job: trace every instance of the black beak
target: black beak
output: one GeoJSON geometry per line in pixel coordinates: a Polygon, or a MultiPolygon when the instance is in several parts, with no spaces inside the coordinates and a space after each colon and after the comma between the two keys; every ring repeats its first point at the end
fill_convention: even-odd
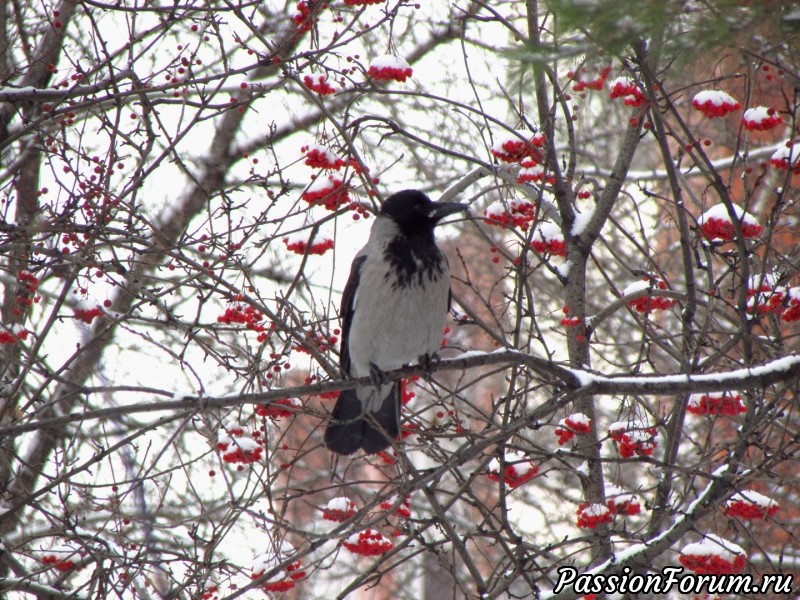
{"type": "Polygon", "coordinates": [[[431,209],[429,213],[429,218],[433,219],[436,222],[447,216],[460,212],[469,211],[469,205],[452,202],[443,203],[435,202],[431,202],[431,209]]]}

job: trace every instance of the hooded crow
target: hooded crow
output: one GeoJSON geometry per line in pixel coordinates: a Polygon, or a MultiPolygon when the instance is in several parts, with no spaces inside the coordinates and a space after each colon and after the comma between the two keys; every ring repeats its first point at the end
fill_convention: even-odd
{"type": "Polygon", "coordinates": [[[464,204],[432,202],[422,191],[404,190],[391,196],[384,202],[372,227],[368,242],[357,254],[353,261],[341,304],[342,337],[340,364],[343,374],[352,378],[370,376],[374,384],[340,392],[324,437],[326,447],[339,454],[348,455],[362,449],[371,455],[386,448],[399,435],[400,401],[400,382],[383,382],[383,372],[399,368],[416,360],[427,361],[440,347],[446,317],[450,302],[450,272],[446,258],[435,243],[434,229],[443,217],[469,209],[464,204]]]}

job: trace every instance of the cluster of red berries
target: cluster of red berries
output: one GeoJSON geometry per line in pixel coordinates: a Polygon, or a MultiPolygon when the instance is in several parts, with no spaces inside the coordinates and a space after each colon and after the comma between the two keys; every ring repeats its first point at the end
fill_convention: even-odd
{"type": "Polygon", "coordinates": [[[302,256],[307,254],[312,255],[323,255],[334,247],[334,239],[318,233],[310,244],[305,240],[297,236],[287,236],[283,238],[283,242],[288,250],[302,256]]]}
{"type": "MultiPolygon", "coordinates": [[[[302,0],[296,4],[297,12],[293,15],[293,19],[297,33],[304,33],[311,30],[316,20],[312,13],[316,8],[316,0],[302,0]]],[[[322,4],[322,8],[325,8],[326,4],[322,4]]]]}
{"type": "Polygon", "coordinates": [[[575,435],[583,435],[588,434],[591,430],[591,419],[582,413],[574,413],[559,421],[559,425],[554,432],[558,439],[558,444],[563,445],[575,437],[575,435]]]}
{"type": "Polygon", "coordinates": [[[26,286],[28,293],[35,294],[38,288],[40,282],[39,278],[34,275],[30,272],[25,270],[19,270],[17,275],[17,279],[20,285],[26,286]]]}
{"type": "Polygon", "coordinates": [[[342,178],[335,174],[328,174],[330,175],[317,177],[302,195],[303,200],[312,205],[317,205],[322,206],[329,210],[334,211],[351,201],[346,187],[342,178]]]}
{"type": "Polygon", "coordinates": [[[243,306],[235,303],[228,306],[223,314],[217,318],[217,322],[225,324],[241,324],[245,325],[246,329],[259,333],[256,341],[263,342],[267,339],[267,329],[262,323],[264,320],[264,315],[249,305],[243,306]]]}
{"type": "Polygon", "coordinates": [[[583,320],[579,317],[568,317],[570,311],[568,306],[563,306],[561,310],[566,316],[560,320],[560,325],[567,327],[576,327],[582,324],[583,320]]]}
{"type": "Polygon", "coordinates": [[[532,249],[541,254],[549,253],[554,256],[566,256],[567,249],[563,235],[559,226],[551,222],[541,222],[535,232],[531,242],[532,249]]]}
{"type": "Polygon", "coordinates": [[[390,55],[378,57],[371,62],[367,72],[372,79],[378,81],[391,81],[404,82],[413,75],[413,70],[404,59],[390,55]]]}
{"type": "Polygon", "coordinates": [[[18,341],[22,341],[26,340],[29,333],[29,331],[21,327],[17,327],[15,331],[0,330],[0,344],[13,344],[18,341]]]}
{"type": "MultiPolygon", "coordinates": [[[[728,219],[711,217],[705,220],[700,229],[708,239],[717,239],[729,241],[735,239],[735,231],[733,223],[728,219]]],[[[742,222],[742,229],[743,237],[748,238],[753,238],[758,236],[761,232],[763,228],[757,224],[750,224],[742,222]]]]}
{"type": "MultiPolygon", "coordinates": [[[[702,214],[698,220],[702,233],[710,240],[719,239],[727,242],[735,239],[736,233],[733,222],[727,208],[724,204],[717,204],[702,214]]],[[[737,205],[732,205],[734,215],[740,222],[743,238],[748,239],[757,237],[763,229],[754,216],[747,212],[737,205]]]]}
{"type": "Polygon", "coordinates": [[[238,425],[227,427],[227,432],[219,437],[217,441],[217,448],[222,454],[223,461],[227,463],[243,465],[260,461],[263,453],[263,446],[255,439],[245,434],[244,428],[238,425]]]}
{"type": "MultiPolygon", "coordinates": [[[[275,592],[279,593],[288,591],[292,589],[296,586],[296,582],[305,578],[306,574],[303,569],[302,562],[299,560],[286,566],[284,570],[277,579],[272,580],[260,585],[261,589],[267,592],[275,592]]],[[[294,549],[290,544],[283,542],[280,547],[280,551],[276,553],[269,553],[255,559],[252,566],[250,576],[252,580],[258,579],[288,556],[294,553],[294,549]]]]}
{"type": "Polygon", "coordinates": [[[796,321],[800,320],[800,287],[792,287],[787,290],[786,295],[788,303],[788,306],[781,315],[781,319],[787,322],[796,321]]]}
{"type": "Polygon", "coordinates": [[[216,600],[218,597],[219,587],[217,583],[213,582],[208,582],[204,587],[200,595],[201,600],[216,600]]]}
{"type": "Polygon", "coordinates": [[[87,309],[74,309],[74,317],[78,320],[90,325],[94,318],[99,317],[105,314],[101,307],[98,306],[93,308],[87,309]]]}
{"type": "Polygon", "coordinates": [[[745,111],[742,117],[742,124],[745,129],[749,131],[766,131],[775,128],[783,123],[783,119],[774,108],[762,106],[758,106],[745,111]]]}
{"type": "Polygon", "coordinates": [[[300,150],[306,154],[305,164],[313,168],[333,170],[338,170],[351,163],[338,156],[327,147],[319,145],[302,146],[300,150]]]}
{"type": "Polygon", "coordinates": [[[770,165],[776,168],[786,170],[791,169],[793,175],[800,174],[800,145],[795,146],[793,140],[788,140],[785,145],[774,152],[770,159],[770,165]]]}
{"type": "Polygon", "coordinates": [[[706,90],[700,92],[693,97],[692,104],[695,108],[703,113],[708,118],[724,117],[728,114],[741,108],[740,103],[724,91],[716,90],[706,90]]]}
{"type": "Polygon", "coordinates": [[[401,425],[401,429],[399,437],[399,441],[405,440],[415,434],[418,428],[416,424],[411,422],[406,422],[401,425]]]}
{"type": "Polygon", "coordinates": [[[640,456],[651,456],[658,445],[658,430],[654,427],[647,427],[645,428],[633,426],[625,423],[617,422],[609,426],[609,435],[616,444],[619,455],[623,458],[630,458],[635,455],[640,456]]]}
{"type": "Polygon", "coordinates": [[[303,80],[304,84],[310,89],[320,95],[323,96],[334,94],[336,90],[333,86],[329,84],[327,75],[323,74],[315,74],[313,75],[304,75],[303,80]]]}
{"type": "Polygon", "coordinates": [[[323,510],[322,515],[323,519],[334,522],[343,522],[355,515],[357,510],[355,502],[344,497],[338,497],[330,500],[323,510]]]}
{"type": "MultiPolygon", "coordinates": [[[[506,485],[512,489],[518,487],[534,478],[539,473],[539,467],[535,464],[526,456],[521,453],[515,452],[508,452],[506,455],[506,465],[503,471],[503,479],[506,485]]],[[[500,461],[496,458],[489,462],[487,476],[492,481],[499,482],[500,478],[500,461]]]]}
{"type": "Polygon", "coordinates": [[[40,559],[43,564],[49,567],[53,567],[60,572],[64,573],[77,568],[79,562],[81,553],[69,546],[65,545],[61,545],[42,552],[40,559]]]}
{"type": "Polygon", "coordinates": [[[783,306],[786,290],[778,286],[773,287],[769,285],[761,285],[759,289],[748,289],[748,294],[749,298],[745,309],[750,313],[757,315],[765,315],[780,310],[783,306]]]}
{"type": "Polygon", "coordinates": [[[592,529],[596,529],[598,525],[613,522],[613,513],[607,506],[597,503],[581,503],[577,510],[577,525],[579,528],[592,529]]]}
{"type": "Polygon", "coordinates": [[[275,420],[292,416],[303,406],[299,398],[283,398],[275,400],[273,403],[262,405],[256,405],[255,412],[258,416],[265,417],[275,420]]]}
{"type": "Polygon", "coordinates": [[[40,282],[39,278],[34,275],[30,272],[25,270],[18,270],[17,279],[19,285],[18,290],[18,294],[16,297],[16,306],[12,309],[12,313],[17,316],[21,316],[24,310],[41,301],[41,296],[37,294],[38,287],[40,282]]]}
{"type": "Polygon", "coordinates": [[[700,542],[687,545],[681,551],[680,562],[688,569],[697,574],[735,574],[743,571],[747,563],[745,551],[738,545],[712,534],[706,534],[706,538],[700,542]]]}
{"type": "MultiPolygon", "coordinates": [[[[328,400],[337,399],[341,392],[337,391],[333,391],[331,392],[323,392],[318,394],[320,398],[324,400],[328,400]]],[[[310,375],[306,377],[305,382],[306,385],[310,385],[314,383],[313,382],[318,380],[318,375],[310,375]]],[[[338,329],[334,330],[338,335],[338,329]]]]}
{"type": "Polygon", "coordinates": [[[414,391],[408,389],[411,383],[415,382],[419,380],[419,376],[413,376],[409,379],[402,379],[400,382],[401,404],[404,405],[408,403],[412,399],[417,395],[414,391]]]}
{"type": "Polygon", "coordinates": [[[720,393],[692,394],[689,399],[687,407],[687,411],[693,414],[700,415],[717,415],[736,416],[747,411],[740,394],[728,392],[718,392],[720,393]]]}
{"type": "Polygon", "coordinates": [[[531,158],[527,158],[520,162],[521,168],[517,177],[517,184],[536,183],[546,183],[551,185],[555,183],[555,177],[545,171],[545,169],[535,160],[531,158]]]}
{"type": "Polygon", "coordinates": [[[757,492],[751,490],[737,493],[725,503],[724,508],[725,514],[732,517],[737,517],[748,520],[761,520],[773,515],[778,511],[780,507],[778,503],[772,499],[757,492]]]}
{"type": "Polygon", "coordinates": [[[503,227],[518,227],[525,232],[535,217],[536,207],[534,203],[526,199],[518,199],[514,198],[509,201],[507,206],[501,201],[495,201],[484,210],[484,221],[488,224],[503,227]]]}
{"type": "Polygon", "coordinates": [[[675,304],[676,300],[663,297],[650,295],[650,290],[656,288],[663,290],[667,290],[667,285],[662,279],[646,277],[642,280],[647,283],[645,288],[638,284],[636,285],[641,289],[631,289],[630,285],[623,293],[624,296],[640,291],[647,290],[647,294],[628,301],[628,305],[636,311],[640,313],[650,313],[656,310],[665,310],[670,308],[675,304]]]}
{"type": "Polygon", "coordinates": [[[625,77],[620,77],[612,82],[610,90],[610,98],[615,99],[620,97],[624,98],[624,104],[633,107],[638,107],[645,103],[645,97],[643,92],[636,82],[632,79],[625,77]]]}
{"type": "Polygon", "coordinates": [[[292,346],[293,350],[308,354],[309,352],[309,345],[319,352],[326,352],[336,345],[338,341],[338,336],[341,331],[337,328],[333,330],[333,335],[326,335],[312,331],[306,334],[307,343],[303,344],[297,343],[292,346]]]}
{"type": "Polygon", "coordinates": [[[524,159],[529,159],[527,164],[531,165],[542,161],[542,155],[540,150],[543,146],[546,140],[544,133],[533,133],[522,131],[515,132],[506,132],[496,141],[491,150],[492,154],[499,159],[505,162],[514,163],[521,163],[524,159]]]}
{"type": "Polygon", "coordinates": [[[567,71],[567,77],[571,80],[576,82],[571,89],[576,92],[581,92],[587,89],[594,90],[601,90],[611,70],[611,66],[606,66],[600,70],[585,68],[587,67],[580,68],[576,71],[567,71]]]}
{"type": "Polygon", "coordinates": [[[396,507],[397,501],[396,496],[392,496],[381,502],[380,507],[381,510],[388,511],[394,509],[391,514],[400,518],[409,519],[411,516],[410,508],[411,504],[410,497],[406,496],[396,507]]]}
{"type": "Polygon", "coordinates": [[[615,515],[632,516],[639,514],[641,511],[641,506],[638,499],[631,494],[624,493],[606,498],[606,504],[610,511],[615,515]]]}
{"type": "Polygon", "coordinates": [[[379,532],[372,529],[366,529],[349,537],[343,542],[344,547],[353,553],[365,556],[380,556],[390,551],[393,547],[393,543],[379,532]]]}

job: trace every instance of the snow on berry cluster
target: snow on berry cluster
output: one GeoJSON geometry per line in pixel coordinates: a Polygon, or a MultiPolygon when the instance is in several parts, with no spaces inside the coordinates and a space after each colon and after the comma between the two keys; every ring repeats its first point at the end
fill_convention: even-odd
{"type": "Polygon", "coordinates": [[[216,582],[212,581],[206,582],[200,595],[201,600],[218,600],[219,586],[216,582]]]}
{"type": "Polygon", "coordinates": [[[560,227],[556,224],[548,221],[540,222],[531,239],[531,247],[537,252],[543,254],[548,253],[555,256],[566,256],[566,244],[560,227]]]}
{"type": "Polygon", "coordinates": [[[335,497],[328,502],[322,513],[323,519],[334,522],[343,522],[355,515],[357,510],[355,502],[345,497],[335,497]]]}
{"type": "Polygon", "coordinates": [[[274,401],[273,403],[261,405],[256,405],[255,412],[258,416],[266,417],[274,420],[289,417],[297,413],[297,411],[303,407],[302,401],[298,398],[282,398],[274,401]]]}
{"type": "Polygon", "coordinates": [[[613,521],[613,513],[606,505],[597,503],[581,503],[577,510],[577,525],[579,528],[592,529],[596,529],[598,525],[610,523],[613,521]]]}
{"type": "Polygon", "coordinates": [[[392,55],[383,55],[375,58],[371,61],[367,72],[370,77],[377,81],[393,81],[404,82],[413,75],[413,70],[403,58],[392,55]]]}
{"type": "Polygon", "coordinates": [[[350,163],[338,156],[330,149],[325,146],[315,144],[312,144],[301,147],[301,151],[306,155],[305,164],[312,168],[332,170],[338,170],[350,163]]]}
{"type": "Polygon", "coordinates": [[[4,329],[0,329],[0,344],[14,344],[18,341],[22,341],[26,340],[29,333],[30,333],[26,328],[18,324],[16,324],[4,329]]]}
{"type": "Polygon", "coordinates": [[[527,159],[528,168],[537,162],[541,162],[542,156],[540,149],[545,144],[545,136],[541,133],[532,133],[528,131],[503,131],[497,138],[491,149],[491,153],[500,160],[510,163],[519,163],[527,159]]]}
{"type": "Polygon", "coordinates": [[[583,413],[574,413],[560,420],[558,426],[554,432],[558,439],[558,444],[563,445],[575,437],[575,435],[583,435],[588,434],[591,430],[591,419],[583,413]]]}
{"type": "Polygon", "coordinates": [[[605,489],[606,505],[613,514],[625,516],[633,516],[641,513],[641,503],[638,497],[631,493],[619,487],[612,484],[608,484],[605,489]]]}
{"type": "Polygon", "coordinates": [[[328,81],[327,75],[319,73],[321,74],[304,75],[303,80],[304,84],[311,90],[322,96],[334,94],[336,90],[328,81]]]}
{"type": "Polygon", "coordinates": [[[793,287],[786,290],[786,295],[788,307],[784,311],[781,316],[781,319],[787,322],[797,321],[800,320],[800,287],[793,287]]]}
{"type": "Polygon", "coordinates": [[[630,306],[639,313],[650,313],[656,310],[665,310],[670,308],[677,302],[673,299],[650,295],[653,289],[667,290],[667,286],[665,282],[657,277],[649,276],[642,279],[627,286],[622,292],[623,297],[641,293],[647,291],[647,294],[641,295],[628,301],[628,306],[630,306]]]}
{"type": "Polygon", "coordinates": [[[645,103],[645,97],[643,92],[634,79],[627,77],[620,77],[610,82],[610,98],[614,99],[622,97],[625,105],[633,107],[638,107],[645,103]]]}
{"type": "Polygon", "coordinates": [[[748,520],[757,520],[764,519],[775,514],[780,508],[779,504],[774,500],[762,494],[751,490],[738,492],[724,503],[724,511],[726,515],[733,517],[737,517],[748,520]]]}
{"type": "Polygon", "coordinates": [[[633,516],[639,514],[641,510],[641,505],[639,500],[636,496],[610,483],[605,490],[606,504],[592,503],[581,503],[577,510],[577,527],[587,529],[596,529],[598,525],[612,522],[615,515],[626,516],[633,516]]]}
{"type": "Polygon", "coordinates": [[[747,408],[743,402],[740,394],[733,392],[711,392],[700,394],[692,394],[689,399],[687,407],[687,411],[696,415],[718,415],[735,416],[739,414],[747,412],[747,408]]]}
{"type": "MultiPolygon", "coordinates": [[[[520,452],[512,451],[506,453],[505,458],[505,467],[503,471],[503,479],[506,485],[513,489],[531,480],[538,474],[539,470],[538,466],[530,460],[527,456],[520,452]]],[[[493,481],[499,482],[500,478],[500,474],[501,464],[499,459],[495,458],[488,463],[487,477],[493,481]]]]}
{"type": "Polygon", "coordinates": [[[680,562],[688,569],[697,574],[734,574],[742,572],[746,565],[746,552],[739,546],[714,534],[707,534],[701,542],[689,544],[681,550],[680,562]]]}
{"type": "Polygon", "coordinates": [[[644,457],[651,456],[658,445],[658,432],[656,428],[651,426],[639,426],[633,423],[615,422],[610,425],[608,429],[610,438],[617,444],[617,448],[619,455],[623,458],[630,458],[635,455],[644,457]]]}
{"type": "Polygon", "coordinates": [[[263,453],[263,447],[256,439],[245,433],[245,429],[240,424],[233,424],[225,427],[223,433],[218,436],[216,445],[221,454],[223,461],[230,464],[244,465],[260,461],[263,453]]]}
{"type": "MultiPolygon", "coordinates": [[[[296,553],[294,547],[286,541],[282,541],[272,550],[253,559],[251,566],[251,572],[250,576],[252,580],[257,580],[289,559],[296,553]]],[[[296,582],[305,578],[306,574],[302,566],[302,561],[298,560],[290,563],[271,577],[268,581],[260,585],[261,589],[268,592],[285,592],[295,587],[296,582]]]]}
{"type": "MultiPolygon", "coordinates": [[[[698,220],[702,233],[710,240],[718,239],[725,241],[734,240],[736,235],[733,222],[727,208],[724,204],[717,204],[701,215],[698,220]]],[[[763,228],[752,214],[744,211],[739,205],[731,204],[736,219],[741,223],[741,227],[744,238],[753,238],[758,236],[763,228]]]]}
{"type": "Polygon", "coordinates": [[[695,108],[703,113],[706,117],[711,118],[722,117],[732,112],[741,108],[740,103],[727,93],[720,90],[705,90],[696,94],[692,100],[692,104],[695,108]]]}
{"type": "Polygon", "coordinates": [[[406,496],[403,500],[398,503],[398,499],[394,494],[383,501],[379,505],[381,510],[387,511],[392,510],[392,515],[402,518],[407,519],[411,517],[411,513],[410,509],[411,505],[410,497],[406,496]]]}
{"type": "Polygon", "coordinates": [[[800,145],[795,146],[792,141],[787,141],[786,144],[774,152],[770,159],[770,164],[775,168],[787,170],[791,170],[793,174],[800,174],[800,145]]]}
{"type": "Polygon", "coordinates": [[[381,4],[385,2],[385,0],[344,0],[344,4],[348,6],[365,6],[372,5],[381,4]]]}
{"type": "Polygon", "coordinates": [[[772,129],[782,124],[783,120],[774,108],[763,106],[758,106],[746,110],[743,114],[742,119],[742,124],[747,131],[764,131],[772,129]]]}
{"type": "Polygon", "coordinates": [[[302,194],[302,199],[311,205],[317,205],[322,206],[329,210],[333,211],[350,202],[349,194],[342,178],[338,174],[333,173],[326,175],[317,176],[302,194]]]}
{"type": "Polygon", "coordinates": [[[546,183],[551,185],[555,183],[555,177],[547,173],[543,167],[535,160],[531,158],[525,158],[520,163],[521,168],[518,173],[517,180],[517,184],[540,183],[546,183]]]}
{"type": "Polygon", "coordinates": [[[312,255],[322,255],[334,247],[334,241],[329,232],[318,231],[311,240],[313,229],[308,228],[298,231],[288,235],[283,238],[283,242],[288,250],[302,256],[307,254],[312,255]]]}
{"type": "Polygon", "coordinates": [[[353,553],[365,556],[380,556],[390,551],[393,547],[393,543],[379,532],[372,529],[366,529],[348,537],[343,543],[344,547],[353,553]]]}
{"type": "Polygon", "coordinates": [[[488,224],[503,227],[518,227],[525,232],[534,219],[536,210],[535,204],[527,199],[522,199],[512,198],[506,203],[500,200],[494,202],[485,209],[484,214],[484,221],[488,224]]]}
{"type": "Polygon", "coordinates": [[[748,298],[746,309],[751,314],[760,316],[768,313],[775,312],[781,309],[787,292],[786,288],[778,285],[780,277],[777,273],[762,273],[751,276],[748,286],[748,298]]]}

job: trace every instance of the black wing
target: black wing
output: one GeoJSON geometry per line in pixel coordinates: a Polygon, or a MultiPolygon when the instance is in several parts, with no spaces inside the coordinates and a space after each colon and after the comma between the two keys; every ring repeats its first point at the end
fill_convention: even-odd
{"type": "Polygon", "coordinates": [[[344,289],[342,296],[340,311],[341,329],[340,367],[344,375],[349,375],[350,365],[349,342],[349,331],[355,310],[354,303],[360,279],[360,270],[367,256],[361,256],[354,259],[352,263],[349,277],[344,289]]]}
{"type": "MultiPolygon", "coordinates": [[[[451,313],[452,303],[452,288],[449,281],[448,283],[448,292],[447,309],[447,313],[451,313]]],[[[445,254],[443,254],[444,261],[448,268],[449,273],[449,262],[445,254]]]]}

